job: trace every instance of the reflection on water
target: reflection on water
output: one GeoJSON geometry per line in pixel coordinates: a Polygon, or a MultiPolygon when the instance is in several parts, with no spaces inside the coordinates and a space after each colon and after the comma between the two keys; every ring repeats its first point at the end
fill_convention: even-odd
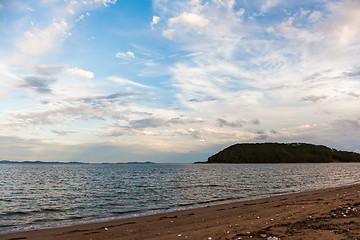
{"type": "Polygon", "coordinates": [[[182,164],[130,165],[116,164],[96,165],[78,165],[0,164],[0,233],[15,229],[25,229],[29,227],[44,227],[48,225],[61,224],[76,221],[86,221],[103,218],[121,217],[125,213],[155,209],[167,209],[172,207],[225,200],[233,200],[267,196],[275,194],[302,191],[352,183],[360,179],[360,164],[351,163],[347,164],[256,164],[224,165],[218,164],[204,165],[182,164]]]}

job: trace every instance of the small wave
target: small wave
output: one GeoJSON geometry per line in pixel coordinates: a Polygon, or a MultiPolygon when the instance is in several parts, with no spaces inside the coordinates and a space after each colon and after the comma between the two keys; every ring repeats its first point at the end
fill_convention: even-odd
{"type": "Polygon", "coordinates": [[[13,200],[9,199],[0,198],[0,201],[7,202],[13,202],[13,200]]]}
{"type": "Polygon", "coordinates": [[[32,212],[17,211],[8,211],[10,212],[6,212],[0,215],[1,217],[1,215],[4,216],[9,216],[24,215],[30,215],[31,213],[32,212]]]}
{"type": "Polygon", "coordinates": [[[293,193],[296,191],[277,191],[275,192],[271,192],[270,195],[281,195],[293,193]]]}
{"type": "Polygon", "coordinates": [[[69,210],[80,209],[84,209],[87,207],[83,206],[75,206],[74,208],[70,208],[69,210]]]}
{"type": "Polygon", "coordinates": [[[119,204],[120,203],[116,203],[110,202],[111,203],[107,203],[107,205],[114,206],[118,206],[119,204]]]}
{"type": "Polygon", "coordinates": [[[15,225],[8,225],[2,224],[4,225],[0,225],[0,228],[4,228],[15,227],[15,225]]]}
{"type": "Polygon", "coordinates": [[[200,207],[207,206],[215,205],[228,202],[229,201],[237,201],[242,199],[245,197],[234,197],[232,198],[216,199],[207,201],[203,201],[192,203],[184,204],[180,204],[177,206],[184,207],[189,207],[196,208],[200,207]]]}
{"type": "Polygon", "coordinates": [[[140,212],[137,210],[130,210],[128,211],[111,211],[112,214],[120,215],[133,213],[140,212]]]}
{"type": "MultiPolygon", "coordinates": [[[[140,210],[136,210],[120,211],[113,211],[110,213],[117,215],[122,215],[128,218],[129,217],[141,216],[146,215],[151,215],[153,214],[165,212],[170,210],[173,207],[168,208],[164,208],[160,207],[158,208],[144,209],[140,210]]],[[[119,218],[114,218],[117,219],[119,218]]]]}
{"type": "Polygon", "coordinates": [[[182,186],[176,186],[170,187],[168,188],[175,189],[183,189],[198,188],[211,188],[222,187],[222,185],[216,184],[198,184],[198,185],[182,186]]]}
{"type": "Polygon", "coordinates": [[[33,221],[30,223],[36,224],[46,222],[49,220],[47,219],[37,219],[33,221]]]}
{"type": "Polygon", "coordinates": [[[200,184],[191,186],[189,186],[193,188],[202,187],[219,187],[223,185],[215,184],[200,184]]]}
{"type": "Polygon", "coordinates": [[[64,211],[56,208],[44,208],[40,210],[42,211],[40,212],[46,212],[44,213],[51,212],[62,212],[64,211]]]}

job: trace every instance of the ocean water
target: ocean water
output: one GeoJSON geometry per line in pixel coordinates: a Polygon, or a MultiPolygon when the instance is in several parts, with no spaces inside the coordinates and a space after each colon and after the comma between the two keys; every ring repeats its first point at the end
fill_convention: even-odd
{"type": "Polygon", "coordinates": [[[0,234],[13,231],[18,231],[78,223],[100,221],[198,207],[228,202],[259,198],[275,195],[339,186],[359,182],[360,176],[360,164],[354,163],[344,164],[227,164],[196,165],[192,164],[94,164],[85,165],[73,164],[65,165],[25,164],[0,164],[0,234]]]}

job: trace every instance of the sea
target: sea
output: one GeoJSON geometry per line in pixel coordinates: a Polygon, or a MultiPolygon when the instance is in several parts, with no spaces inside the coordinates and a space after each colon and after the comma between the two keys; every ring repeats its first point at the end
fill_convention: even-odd
{"type": "Polygon", "coordinates": [[[0,234],[12,232],[110,220],[202,207],[225,203],[255,199],[278,195],[346,185],[360,182],[360,163],[331,163],[329,164],[157,164],[0,164],[0,234]]]}

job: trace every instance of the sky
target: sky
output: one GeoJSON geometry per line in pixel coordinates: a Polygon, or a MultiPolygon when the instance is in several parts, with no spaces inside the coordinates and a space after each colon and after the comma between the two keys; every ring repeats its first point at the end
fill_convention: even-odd
{"type": "Polygon", "coordinates": [[[360,152],[360,0],[307,0],[299,1],[277,0],[170,0],[0,0],[0,159],[15,160],[106,162],[148,161],[159,162],[184,162],[205,161],[211,155],[232,144],[250,142],[302,142],[325,145],[340,150],[360,152]]]}

